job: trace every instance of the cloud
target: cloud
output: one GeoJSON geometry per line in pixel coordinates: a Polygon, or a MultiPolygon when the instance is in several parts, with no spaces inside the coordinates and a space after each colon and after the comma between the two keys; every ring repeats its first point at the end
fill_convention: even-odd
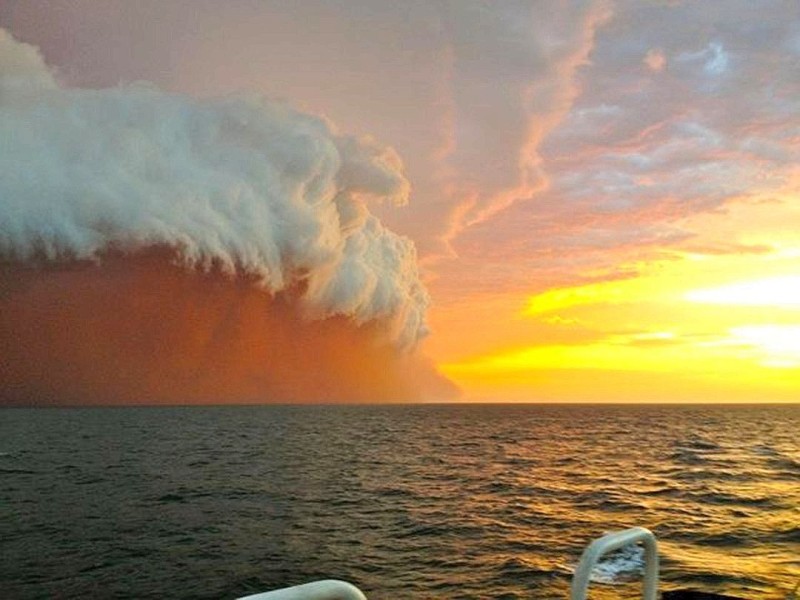
{"type": "Polygon", "coordinates": [[[717,76],[721,75],[728,69],[730,57],[720,42],[711,42],[703,50],[692,52],[686,52],[682,53],[677,57],[677,61],[688,63],[702,63],[702,68],[704,73],[710,76],[717,76]]]}
{"type": "Polygon", "coordinates": [[[690,254],[703,255],[720,256],[729,254],[744,255],[766,255],[774,252],[776,248],[767,244],[754,244],[732,243],[721,242],[702,244],[696,244],[691,242],[683,246],[682,250],[690,254]]]}
{"type": "Polygon", "coordinates": [[[528,199],[545,185],[545,177],[539,163],[538,147],[545,135],[556,126],[567,111],[578,91],[573,82],[575,70],[585,62],[592,46],[595,29],[609,16],[604,3],[579,3],[572,7],[534,6],[523,3],[489,6],[476,3],[455,3],[450,7],[448,44],[453,58],[449,92],[453,116],[449,146],[445,159],[450,174],[449,189],[455,200],[462,198],[461,222],[455,225],[453,233],[468,224],[485,220],[520,199],[528,199]]]}
{"type": "Polygon", "coordinates": [[[245,279],[234,279],[218,270],[204,271],[188,270],[173,261],[174,252],[166,248],[152,248],[134,256],[119,254],[104,255],[102,265],[77,263],[36,265],[13,263],[0,265],[0,381],[3,391],[0,403],[45,405],[303,402],[380,402],[452,397],[458,391],[419,355],[402,352],[384,341],[385,333],[376,321],[357,327],[343,315],[314,322],[305,317],[296,298],[303,290],[291,289],[269,296],[245,279]]]}
{"type": "Polygon", "coordinates": [[[6,21],[26,39],[37,42],[66,79],[84,87],[109,87],[121,81],[151,80],[164,89],[187,91],[197,96],[216,96],[237,90],[290,98],[293,104],[331,119],[349,131],[372,134],[394,147],[405,160],[414,211],[398,210],[388,202],[372,210],[394,230],[413,238],[423,257],[448,255],[453,241],[468,225],[488,218],[517,200],[527,199],[547,184],[539,161],[538,146],[566,113],[578,91],[574,74],[588,59],[596,29],[609,14],[608,2],[589,0],[566,3],[556,1],[487,3],[476,0],[397,3],[389,0],[200,3],[189,0],[127,2],[123,0],[78,0],[60,8],[57,19],[48,19],[48,4],[33,1],[7,9],[6,21]]]}
{"type": "MultiPolygon", "coordinates": [[[[5,94],[0,106],[3,143],[0,149],[2,226],[0,230],[0,252],[23,261],[42,256],[50,260],[95,258],[111,246],[133,251],[158,244],[175,248],[182,263],[204,269],[217,264],[225,273],[245,273],[270,292],[278,292],[302,280],[307,288],[302,302],[321,317],[342,313],[359,323],[378,318],[392,321],[397,342],[411,346],[423,333],[427,295],[417,276],[415,251],[412,242],[387,230],[367,209],[369,201],[405,202],[409,189],[397,154],[371,140],[341,135],[320,119],[299,113],[286,106],[256,99],[195,100],[185,96],[164,93],[151,86],[137,85],[98,90],[22,86],[14,95],[5,94]]],[[[28,60],[29,71],[13,70],[13,81],[41,81],[47,77],[42,64],[28,60]]],[[[26,58],[32,50],[20,44],[16,52],[26,58]]]]}
{"type": "Polygon", "coordinates": [[[410,398],[409,386],[396,374],[402,351],[411,350],[426,333],[427,293],[419,278],[413,242],[388,230],[368,208],[376,202],[405,203],[410,189],[397,153],[369,138],[343,135],[327,122],[281,104],[251,97],[200,100],[141,84],[94,90],[58,86],[34,47],[17,42],[0,29],[0,237],[3,370],[4,389],[14,387],[36,396],[38,375],[51,392],[75,385],[96,400],[110,390],[131,401],[137,392],[151,392],[151,401],[200,397],[249,400],[257,396],[297,399],[363,399],[367,396],[410,398]],[[337,365],[329,375],[308,380],[333,382],[328,390],[306,388],[302,374],[337,365]],[[382,380],[356,393],[355,380],[368,384],[370,368],[379,379],[384,368],[392,385],[382,380]],[[277,380],[294,391],[273,389],[277,380]],[[351,384],[336,387],[336,376],[351,384]],[[142,385],[132,385],[129,370],[142,385]],[[65,377],[47,377],[48,369],[65,377]]]}
{"type": "Polygon", "coordinates": [[[4,95],[14,93],[16,89],[29,90],[36,90],[52,88],[56,86],[55,81],[51,73],[47,68],[39,51],[35,46],[18,42],[4,29],[0,28],[0,73],[2,77],[0,89],[4,95]]]}
{"type": "Polygon", "coordinates": [[[659,257],[680,247],[720,252],[724,249],[714,238],[713,219],[703,219],[703,230],[689,221],[699,215],[717,215],[726,249],[747,252],[765,249],[744,237],[746,228],[724,227],[728,205],[762,201],[769,197],[794,197],[797,189],[796,166],[800,160],[797,138],[800,90],[797,53],[790,50],[797,39],[796,7],[776,1],[760,7],[743,1],[720,4],[665,4],[616,2],[612,17],[597,28],[587,63],[577,70],[576,83],[579,91],[568,112],[537,148],[549,185],[530,202],[516,204],[484,226],[474,227],[455,242],[471,282],[492,281],[495,273],[506,273],[520,286],[525,279],[538,288],[584,278],[586,272],[659,257]]]}

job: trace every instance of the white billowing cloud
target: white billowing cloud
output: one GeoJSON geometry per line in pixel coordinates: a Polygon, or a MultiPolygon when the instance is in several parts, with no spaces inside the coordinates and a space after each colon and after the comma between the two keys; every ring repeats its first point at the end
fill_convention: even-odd
{"type": "Polygon", "coordinates": [[[0,98],[15,93],[20,93],[26,90],[34,90],[56,87],[55,81],[50,71],[46,67],[43,59],[38,49],[34,46],[16,41],[5,29],[0,28],[0,73],[3,77],[0,81],[0,98]]]}
{"type": "Polygon", "coordinates": [[[412,184],[411,210],[396,210],[386,203],[373,211],[394,229],[412,237],[424,256],[447,254],[451,243],[469,224],[491,217],[518,199],[528,199],[547,183],[537,153],[541,141],[567,111],[577,91],[574,75],[590,54],[595,30],[608,14],[610,3],[604,0],[504,0],[498,3],[481,0],[341,0],[198,2],[194,0],[76,0],[60,7],[57,20],[47,17],[50,8],[46,0],[30,0],[9,11],[7,23],[26,40],[40,40],[43,52],[68,80],[86,87],[106,87],[122,81],[153,80],[163,89],[187,91],[195,96],[216,96],[240,89],[292,100],[292,104],[332,119],[346,130],[372,134],[399,151],[412,184]]]}
{"type": "Polygon", "coordinates": [[[35,48],[15,41],[6,31],[0,33],[0,254],[15,260],[99,259],[110,246],[130,252],[161,245],[175,248],[186,265],[201,268],[217,266],[230,273],[246,273],[272,292],[305,285],[303,302],[314,316],[347,315],[358,323],[379,319],[390,324],[396,343],[410,347],[424,332],[428,296],[418,276],[413,242],[388,231],[366,207],[370,201],[405,202],[410,191],[397,153],[369,139],[342,135],[321,119],[300,113],[282,104],[251,98],[198,100],[143,84],[95,90],[58,87],[35,48]]]}

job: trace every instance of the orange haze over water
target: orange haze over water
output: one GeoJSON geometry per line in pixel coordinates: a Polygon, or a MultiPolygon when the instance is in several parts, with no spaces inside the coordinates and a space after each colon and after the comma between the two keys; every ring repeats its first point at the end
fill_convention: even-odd
{"type": "Polygon", "coordinates": [[[153,251],[132,257],[106,257],[101,265],[88,262],[42,266],[5,263],[0,270],[0,387],[11,404],[159,404],[163,403],[392,401],[417,399],[425,386],[453,391],[421,358],[402,355],[383,337],[379,323],[358,326],[342,316],[315,321],[304,318],[295,292],[270,295],[249,281],[215,272],[196,272],[177,265],[169,252],[153,251]]]}

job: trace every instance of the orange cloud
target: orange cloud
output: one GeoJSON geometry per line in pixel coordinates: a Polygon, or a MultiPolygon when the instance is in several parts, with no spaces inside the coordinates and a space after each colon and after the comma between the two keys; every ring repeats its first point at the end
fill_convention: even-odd
{"type": "Polygon", "coordinates": [[[255,285],[251,278],[226,276],[218,271],[196,272],[175,265],[172,252],[153,250],[134,256],[106,256],[101,264],[83,263],[37,266],[4,263],[0,269],[0,380],[3,403],[44,405],[55,404],[146,404],[296,402],[382,402],[453,396],[455,389],[418,356],[401,354],[390,342],[380,321],[358,326],[344,316],[315,321],[304,319],[297,289],[271,295],[255,285]]]}

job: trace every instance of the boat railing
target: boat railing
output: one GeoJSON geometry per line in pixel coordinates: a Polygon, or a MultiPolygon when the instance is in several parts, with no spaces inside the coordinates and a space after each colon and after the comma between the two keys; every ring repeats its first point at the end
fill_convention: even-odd
{"type": "Polygon", "coordinates": [[[322,580],[291,587],[245,596],[238,600],[367,600],[365,595],[354,585],[340,580],[322,580]]]}
{"type": "Polygon", "coordinates": [[[659,574],[659,562],[656,539],[653,533],[644,527],[635,527],[621,531],[609,533],[593,541],[584,551],[574,574],[571,587],[571,600],[585,600],[593,570],[602,556],[628,545],[642,543],[644,547],[645,559],[643,590],[643,600],[656,600],[659,574]]]}
{"type": "MultiPolygon", "coordinates": [[[[655,536],[647,528],[636,527],[626,530],[610,533],[594,541],[584,550],[572,581],[570,600],[586,600],[588,588],[593,569],[604,555],[631,544],[643,543],[645,553],[645,562],[643,592],[643,600],[656,600],[657,595],[659,562],[655,536]]],[[[323,580],[286,588],[245,596],[238,600],[367,600],[365,595],[354,585],[340,580],[323,580]]]]}

